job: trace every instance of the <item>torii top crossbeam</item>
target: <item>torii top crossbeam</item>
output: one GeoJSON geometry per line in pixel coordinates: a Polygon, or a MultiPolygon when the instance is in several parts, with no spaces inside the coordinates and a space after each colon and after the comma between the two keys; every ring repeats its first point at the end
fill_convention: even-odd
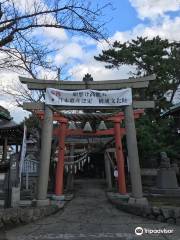
{"type": "MultiPolygon", "coordinates": [[[[26,84],[27,84],[28,89],[33,90],[45,90],[48,88],[52,88],[71,91],[72,90],[83,90],[87,89],[98,90],[116,90],[124,88],[133,88],[137,89],[142,88],[147,88],[149,84],[149,81],[152,81],[156,79],[156,77],[154,74],[149,76],[133,78],[116,80],[96,81],[64,81],[60,80],[60,81],[49,80],[31,79],[32,78],[19,77],[21,83],[26,84]]],[[[24,102],[22,107],[26,110],[44,110],[44,103],[30,102],[24,102]]],[[[154,108],[154,101],[133,101],[133,108],[154,108]]],[[[71,108],[73,107],[63,106],[61,109],[61,106],[58,106],[58,109],[68,110],[69,109],[81,109],[81,107],[75,108],[77,107],[71,108]]],[[[90,107],[86,107],[87,110],[90,107]]],[[[97,107],[93,107],[94,110],[97,107]]],[[[106,107],[103,108],[106,109],[106,107]]]]}
{"type": "Polygon", "coordinates": [[[98,90],[111,90],[130,87],[131,88],[144,88],[148,87],[149,81],[155,80],[156,76],[154,75],[155,74],[144,77],[133,78],[116,80],[96,81],[85,81],[87,82],[79,81],[64,81],[60,80],[60,81],[49,80],[31,79],[32,78],[19,77],[21,83],[26,84],[27,84],[27,87],[31,90],[44,90],[47,88],[54,88],[64,90],[81,90],[89,88],[89,89],[98,90]]]}

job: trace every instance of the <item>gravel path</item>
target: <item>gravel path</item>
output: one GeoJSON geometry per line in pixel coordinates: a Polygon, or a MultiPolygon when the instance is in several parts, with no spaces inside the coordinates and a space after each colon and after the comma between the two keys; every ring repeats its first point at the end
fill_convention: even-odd
{"type": "Polygon", "coordinates": [[[59,240],[63,239],[72,240],[94,240],[98,239],[105,240],[113,240],[117,239],[126,240],[146,239],[151,240],[155,239],[160,240],[180,240],[180,227],[175,226],[162,223],[152,220],[147,220],[118,210],[107,201],[105,194],[105,190],[104,183],[99,180],[86,180],[80,181],[80,180],[76,182],[76,189],[77,189],[75,198],[67,205],[64,210],[54,215],[34,223],[11,230],[6,233],[6,240],[59,240]],[[171,234],[144,234],[138,237],[135,233],[135,227],[140,227],[150,229],[166,229],[175,231],[171,234]]]}

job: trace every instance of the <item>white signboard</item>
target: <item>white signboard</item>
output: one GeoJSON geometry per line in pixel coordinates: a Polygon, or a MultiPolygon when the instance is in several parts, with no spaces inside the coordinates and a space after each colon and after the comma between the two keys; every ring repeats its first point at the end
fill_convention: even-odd
{"type": "Polygon", "coordinates": [[[107,107],[124,106],[133,104],[132,103],[132,93],[131,88],[128,88],[120,90],[98,91],[89,89],[85,90],[69,91],[60,90],[51,88],[47,88],[46,91],[45,102],[47,105],[68,106],[82,106],[87,107],[85,106],[92,107],[96,106],[99,107],[107,107]]]}
{"type": "Polygon", "coordinates": [[[25,157],[26,153],[26,142],[27,132],[27,128],[25,124],[24,125],[24,130],[23,139],[21,153],[19,166],[19,170],[20,184],[21,182],[21,175],[23,167],[25,157]]]}

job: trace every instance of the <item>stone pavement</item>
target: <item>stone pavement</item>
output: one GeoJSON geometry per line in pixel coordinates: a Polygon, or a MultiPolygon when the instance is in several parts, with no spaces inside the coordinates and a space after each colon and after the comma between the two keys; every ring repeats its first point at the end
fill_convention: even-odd
{"type": "Polygon", "coordinates": [[[75,183],[77,189],[75,198],[66,206],[64,210],[56,214],[34,223],[11,230],[6,233],[6,240],[59,240],[63,239],[72,240],[94,240],[98,239],[103,240],[134,240],[145,239],[151,240],[155,239],[160,240],[180,240],[180,227],[146,219],[123,212],[117,209],[108,202],[105,195],[105,187],[103,182],[98,180],[80,180],[75,183]],[[152,230],[156,229],[167,230],[173,230],[172,234],[144,234],[140,236],[135,235],[135,227],[140,227],[152,230]]]}

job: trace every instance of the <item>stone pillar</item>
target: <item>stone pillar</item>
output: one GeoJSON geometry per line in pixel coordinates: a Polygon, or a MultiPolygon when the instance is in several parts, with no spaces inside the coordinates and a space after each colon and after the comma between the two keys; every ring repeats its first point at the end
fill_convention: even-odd
{"type": "Polygon", "coordinates": [[[43,124],[42,128],[41,143],[40,162],[39,173],[37,199],[37,205],[44,205],[48,204],[47,195],[48,184],[49,174],[50,157],[51,153],[52,136],[53,126],[53,112],[46,104],[45,106],[45,110],[43,124]]]}
{"type": "MultiPolygon", "coordinates": [[[[73,190],[74,186],[74,172],[70,173],[72,172],[68,172],[67,177],[67,188],[66,186],[67,190],[71,190],[69,191],[73,190]]],[[[74,144],[71,144],[70,147],[70,151],[69,155],[70,157],[74,156],[74,152],[75,148],[74,144]]],[[[70,158],[70,161],[74,160],[72,159],[74,158],[70,158]]]]}
{"type": "Polygon", "coordinates": [[[64,186],[63,182],[64,174],[64,160],[65,144],[66,128],[67,124],[67,120],[66,119],[63,121],[61,121],[60,129],[59,140],[59,146],[58,159],[56,171],[56,179],[55,192],[56,196],[60,196],[63,195],[64,186]]]}
{"type": "Polygon", "coordinates": [[[116,156],[117,160],[118,176],[118,189],[120,194],[126,194],[126,188],[125,177],[124,160],[123,152],[122,148],[121,135],[120,123],[119,121],[115,121],[114,124],[115,140],[116,156]]]}
{"type": "Polygon", "coordinates": [[[144,197],[143,199],[142,186],[141,177],[139,160],[137,142],[136,135],[136,131],[134,118],[134,114],[132,105],[125,107],[125,123],[126,135],[128,154],[129,164],[131,181],[132,189],[132,197],[131,201],[133,202],[133,201],[140,204],[147,204],[147,201],[144,197]]]}
{"type": "Polygon", "coordinates": [[[110,160],[108,158],[106,152],[104,155],[105,167],[106,179],[108,190],[112,189],[112,178],[111,171],[110,160]]]}
{"type": "Polygon", "coordinates": [[[20,203],[20,187],[12,187],[11,192],[11,207],[12,207],[15,208],[13,207],[18,207],[20,203]]]}

